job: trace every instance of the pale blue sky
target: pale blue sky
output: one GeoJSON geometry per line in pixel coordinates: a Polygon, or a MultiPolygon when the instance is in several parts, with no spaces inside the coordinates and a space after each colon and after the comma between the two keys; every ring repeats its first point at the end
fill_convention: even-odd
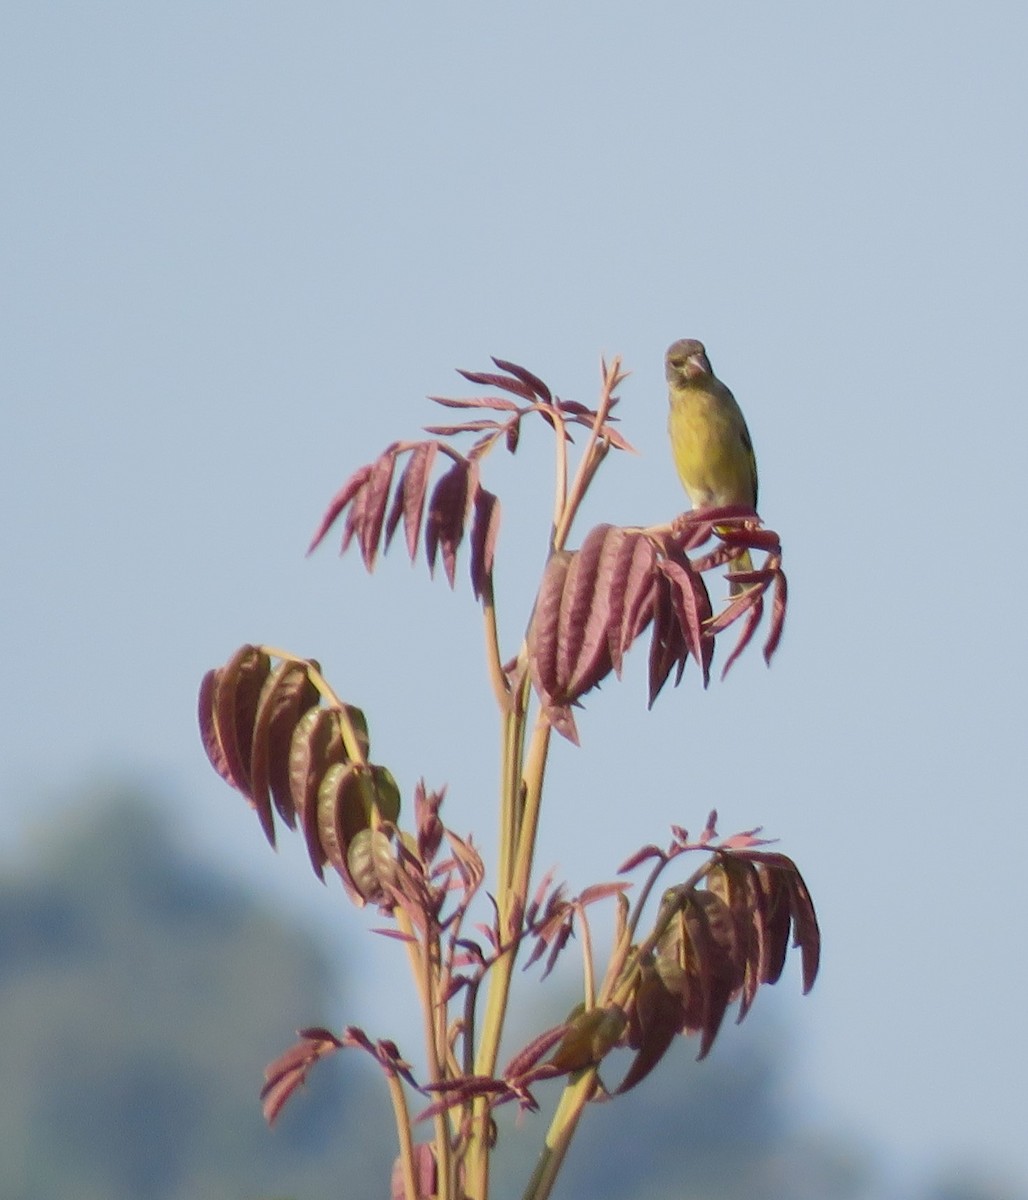
{"type": "MultiPolygon", "coordinates": [[[[662,353],[673,338],[699,336],[745,409],[761,461],[761,513],[783,536],[792,603],[782,652],[769,673],[754,659],[704,696],[690,680],[645,713],[643,663],[587,702],[580,751],[558,748],[540,855],[582,887],[675,821],[696,827],[715,803],[726,830],[762,823],[803,866],[827,939],[823,975],[809,999],[788,998],[799,1064],[795,1090],[814,1118],[838,1116],[905,1162],[969,1157],[1026,1180],[1023,915],[1028,895],[1016,834],[1023,819],[1025,642],[1019,604],[1028,583],[1017,527],[1028,425],[1025,410],[1028,10],[1018,4],[598,4],[41,4],[8,6],[0,18],[0,136],[5,178],[0,246],[4,690],[0,726],[5,845],[11,849],[85,779],[123,770],[153,781],[206,849],[233,838],[232,864],[327,921],[341,904],[338,889],[320,893],[293,848],[273,860],[245,806],[206,767],[193,724],[198,677],[248,639],[318,655],[341,693],[367,708],[376,752],[408,789],[420,773],[451,786],[451,823],[488,839],[493,827],[493,721],[472,600],[393,560],[370,581],[354,561],[302,554],[327,499],[353,468],[435,416],[423,395],[460,390],[453,366],[484,367],[491,353],[525,363],[569,398],[594,398],[600,353],[620,353],[633,374],[622,390],[624,431],[642,453],[610,464],[586,519],[654,523],[684,507],[665,444],[662,353]]],[[[513,650],[543,551],[550,470],[540,435],[490,478],[506,503],[498,584],[510,594],[506,627],[513,650]]]]}

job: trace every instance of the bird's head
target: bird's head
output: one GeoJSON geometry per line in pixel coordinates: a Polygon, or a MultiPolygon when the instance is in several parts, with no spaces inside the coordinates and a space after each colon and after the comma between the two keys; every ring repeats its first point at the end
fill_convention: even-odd
{"type": "Polygon", "coordinates": [[[705,376],[710,376],[713,372],[703,344],[696,339],[681,339],[672,344],[667,351],[665,361],[667,381],[671,384],[681,384],[705,376]]]}

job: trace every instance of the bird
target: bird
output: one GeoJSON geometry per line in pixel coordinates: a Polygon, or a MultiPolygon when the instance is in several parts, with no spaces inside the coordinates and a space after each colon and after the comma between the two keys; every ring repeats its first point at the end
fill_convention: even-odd
{"type": "MultiPolygon", "coordinates": [[[[694,509],[735,506],[756,510],[758,487],[757,466],[751,438],[742,412],[732,392],[714,374],[703,343],[694,339],[682,339],[673,343],[666,352],[665,365],[669,391],[668,429],[674,462],[680,479],[694,509]]],[[[748,571],[753,569],[749,551],[744,549],[729,564],[731,571],[748,571]]],[[[730,594],[735,595],[744,590],[744,585],[733,581],[730,594]]]]}

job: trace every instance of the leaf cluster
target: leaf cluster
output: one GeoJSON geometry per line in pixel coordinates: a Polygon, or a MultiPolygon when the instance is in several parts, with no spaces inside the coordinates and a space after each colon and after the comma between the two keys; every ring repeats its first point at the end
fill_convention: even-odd
{"type": "Polygon", "coordinates": [[[629,648],[649,630],[649,703],[694,660],[706,687],[720,633],[738,626],[722,675],[754,639],[770,592],[771,614],[763,655],[769,661],[780,643],[788,599],[779,539],[747,508],[704,509],[646,529],[601,523],[570,549],[570,530],[591,482],[610,451],[631,449],[613,425],[621,365],[604,366],[601,398],[595,409],[556,397],[533,372],[496,358],[497,372],[461,372],[466,379],[500,393],[435,402],[472,415],[462,422],[427,427],[431,439],[396,443],[352,474],[332,500],[311,542],[312,551],[341,523],[341,550],[356,545],[369,572],[401,529],[412,562],[422,547],[431,574],[439,563],[452,588],[461,544],[469,543],[471,588],[484,616],[488,665],[501,723],[499,862],[489,921],[471,921],[487,872],[473,840],[445,826],[440,813],[446,789],[413,788],[413,825],[404,828],[400,790],[387,768],[372,761],[368,723],[361,709],[338,698],[315,662],[267,646],[245,645],[201,682],[198,716],[205,749],[215,770],[250,802],[272,846],[278,821],[302,834],[317,877],[332,867],[355,905],[374,904],[390,923],[378,932],[403,945],[419,995],[425,1031],[425,1071],[417,1075],[395,1043],[349,1026],[339,1035],[314,1027],[268,1068],[263,1096],[267,1119],[274,1120],[317,1061],[344,1048],[358,1048],[379,1063],[391,1095],[401,1147],[393,1193],[409,1200],[486,1196],[494,1111],[505,1103],[535,1110],[537,1084],[562,1076],[566,1091],[527,1195],[544,1200],[583,1107],[591,1099],[627,1092],[653,1070],[677,1035],[699,1036],[699,1057],[706,1055],[732,1002],[744,1018],[761,986],[780,978],[791,939],[801,950],[805,990],[817,974],[820,938],[811,899],[793,861],[766,849],[754,830],[719,840],[714,813],[697,840],[675,826],[668,847],[644,846],[621,869],[650,869],[633,901],[626,881],[596,883],[573,897],[548,875],[531,891],[531,872],[551,732],[579,741],[573,709],[609,675],[620,676],[629,648]],[[482,461],[497,446],[515,454],[527,418],[540,418],[554,433],[556,480],[549,552],[523,642],[513,658],[500,652],[493,574],[501,521],[500,499],[482,485],[482,461]],[[562,1023],[536,1037],[500,1067],[498,1054],[516,960],[550,971],[572,941],[581,943],[584,1000],[562,1023]],[[617,918],[614,951],[602,972],[593,958],[590,912],[600,901],[613,901],[617,918]],[[715,613],[705,576],[739,558],[742,548],[765,556],[756,569],[730,572],[734,593],[715,613]],[[661,873],[688,851],[705,859],[686,880],[667,889],[652,915],[648,904],[661,873]],[[617,1046],[635,1051],[625,1079],[608,1090],[599,1068],[617,1046]],[[416,1119],[433,1122],[434,1141],[415,1147],[411,1130],[416,1119]],[[581,429],[587,432],[572,476],[567,450],[581,429]],[[466,452],[441,439],[466,435],[475,439],[466,452]],[[416,1116],[408,1108],[411,1091],[427,1102],[416,1116]]]}

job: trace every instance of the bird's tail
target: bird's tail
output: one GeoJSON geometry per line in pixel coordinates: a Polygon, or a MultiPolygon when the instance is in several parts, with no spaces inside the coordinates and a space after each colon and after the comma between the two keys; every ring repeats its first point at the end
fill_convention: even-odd
{"type": "MultiPolygon", "coordinates": [[[[743,549],[736,557],[728,561],[727,565],[729,572],[748,572],[754,569],[752,558],[748,549],[743,549]]],[[[730,596],[734,597],[746,590],[749,585],[733,580],[730,585],[730,596]]],[[[715,532],[719,532],[715,527],[715,532]]]]}

